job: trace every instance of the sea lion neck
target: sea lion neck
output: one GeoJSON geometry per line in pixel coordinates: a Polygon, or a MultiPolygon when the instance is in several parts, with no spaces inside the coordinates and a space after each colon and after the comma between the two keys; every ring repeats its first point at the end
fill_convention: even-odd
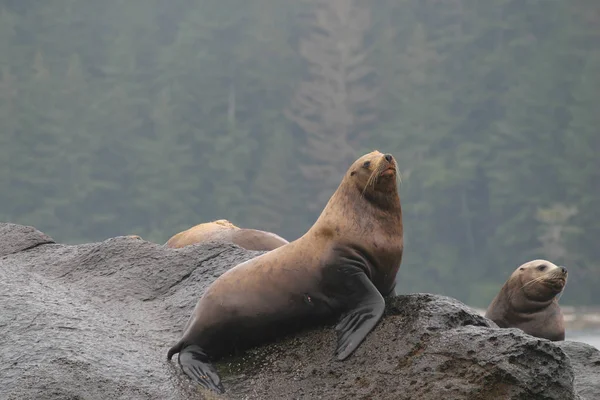
{"type": "Polygon", "coordinates": [[[314,235],[333,238],[341,234],[347,238],[350,232],[355,233],[357,237],[375,230],[382,230],[390,237],[403,235],[402,218],[402,211],[398,192],[377,193],[378,199],[366,198],[347,175],[331,197],[317,220],[306,234],[310,236],[314,235]]]}
{"type": "Polygon", "coordinates": [[[530,296],[524,294],[524,298],[528,305],[527,309],[531,309],[533,310],[546,307],[552,303],[557,301],[557,294],[550,294],[546,297],[542,297],[530,296]]]}
{"type": "Polygon", "coordinates": [[[519,287],[517,287],[507,290],[511,304],[514,310],[524,314],[528,314],[537,312],[549,306],[557,298],[554,296],[547,299],[541,299],[528,296],[526,292],[519,287]]]}

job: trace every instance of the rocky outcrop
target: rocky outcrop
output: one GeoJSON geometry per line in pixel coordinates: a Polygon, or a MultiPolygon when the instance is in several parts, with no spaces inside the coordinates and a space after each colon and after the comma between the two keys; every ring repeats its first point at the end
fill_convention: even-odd
{"type": "Polygon", "coordinates": [[[569,356],[575,375],[575,386],[576,390],[582,399],[591,400],[600,399],[600,351],[594,347],[585,343],[571,341],[557,342],[557,345],[569,356]]]}
{"type": "MultiPolygon", "coordinates": [[[[102,242],[77,245],[60,245],[35,229],[11,224],[0,224],[0,363],[0,399],[201,399],[204,393],[189,381],[175,362],[166,361],[166,352],[180,337],[181,331],[200,295],[218,276],[238,263],[262,253],[246,251],[232,244],[209,243],[174,249],[129,237],[115,237],[102,242]]],[[[389,299],[384,319],[351,357],[341,363],[333,358],[335,339],[332,327],[308,330],[217,363],[227,392],[223,398],[240,399],[331,399],[354,398],[407,399],[579,399],[575,389],[585,396],[594,390],[592,376],[582,374],[595,366],[587,361],[599,351],[575,345],[557,344],[527,335],[516,329],[501,329],[460,302],[447,297],[425,294],[415,294],[389,299]]]]}
{"type": "Polygon", "coordinates": [[[234,371],[230,382],[225,381],[242,399],[244,395],[258,396],[253,398],[301,398],[345,399],[349,398],[412,399],[577,399],[573,387],[573,372],[568,358],[562,350],[550,342],[529,336],[516,329],[498,329],[492,321],[480,316],[461,303],[448,297],[425,294],[414,294],[395,298],[388,303],[386,316],[350,359],[344,362],[332,361],[332,354],[335,338],[331,329],[321,329],[261,348],[249,351],[242,361],[233,361],[229,365],[234,371]],[[238,381],[237,375],[242,375],[243,379],[238,381]]]}
{"type": "Polygon", "coordinates": [[[36,246],[44,244],[54,243],[53,239],[47,235],[32,227],[19,225],[10,223],[0,223],[0,257],[36,247],[36,246]]]}

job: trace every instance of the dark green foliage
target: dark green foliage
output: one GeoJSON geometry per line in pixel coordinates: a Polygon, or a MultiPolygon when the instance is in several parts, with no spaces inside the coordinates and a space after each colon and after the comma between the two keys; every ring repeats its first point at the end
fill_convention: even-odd
{"type": "Polygon", "coordinates": [[[477,306],[486,306],[510,273],[522,262],[539,257],[569,266],[570,278],[562,303],[600,303],[600,246],[600,8],[595,0],[386,0],[358,1],[294,0],[106,1],[57,0],[52,2],[3,2],[0,9],[0,220],[33,225],[62,242],[84,242],[133,233],[161,244],[174,234],[198,223],[224,218],[238,225],[273,231],[293,241],[312,225],[353,159],[373,149],[394,153],[404,177],[400,188],[405,220],[405,255],[398,279],[400,292],[427,291],[451,295],[477,306]]]}

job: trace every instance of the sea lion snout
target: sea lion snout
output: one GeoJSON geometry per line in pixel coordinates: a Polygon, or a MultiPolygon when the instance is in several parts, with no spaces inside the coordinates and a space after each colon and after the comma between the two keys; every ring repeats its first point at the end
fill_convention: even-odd
{"type": "Polygon", "coordinates": [[[567,275],[568,271],[566,267],[562,266],[560,266],[561,271],[563,275],[567,275]]]}
{"type": "Polygon", "coordinates": [[[388,153],[384,155],[383,154],[378,166],[379,174],[382,177],[390,177],[396,175],[396,162],[391,154],[388,153]]]}
{"type": "MultiPolygon", "coordinates": [[[[388,154],[382,155],[382,164],[384,159],[386,164],[391,168],[391,167],[395,168],[396,163],[394,158],[390,153],[386,153],[388,154]]],[[[381,163],[380,164],[381,166],[381,163]]]]}

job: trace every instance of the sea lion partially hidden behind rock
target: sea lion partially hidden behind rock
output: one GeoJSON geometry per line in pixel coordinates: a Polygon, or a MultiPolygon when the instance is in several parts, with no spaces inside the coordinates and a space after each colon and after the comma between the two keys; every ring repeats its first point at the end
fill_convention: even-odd
{"type": "Polygon", "coordinates": [[[501,328],[519,328],[529,335],[554,341],[564,340],[565,336],[564,318],[558,302],[557,295],[563,291],[567,281],[568,273],[565,267],[559,267],[549,261],[541,259],[536,259],[523,264],[514,271],[493,300],[487,310],[485,316],[493,321],[501,328]]]}
{"type": "Polygon", "coordinates": [[[175,235],[168,240],[165,245],[170,248],[180,248],[189,245],[204,242],[210,240],[233,243],[248,250],[269,251],[288,243],[285,239],[273,233],[254,229],[239,228],[226,219],[221,219],[212,222],[199,224],[175,235]]]}
{"type": "Polygon", "coordinates": [[[203,386],[218,392],[224,391],[219,375],[211,362],[231,353],[302,329],[338,319],[336,330],[338,338],[335,354],[339,360],[344,360],[357,348],[381,318],[385,305],[384,296],[392,294],[403,253],[403,231],[401,205],[397,189],[397,167],[393,156],[375,151],[361,157],[353,163],[318,219],[305,235],[290,243],[238,265],[224,273],[210,286],[199,300],[185,329],[182,339],[167,352],[168,360],[179,351],[179,363],[186,374],[203,386]]]}

